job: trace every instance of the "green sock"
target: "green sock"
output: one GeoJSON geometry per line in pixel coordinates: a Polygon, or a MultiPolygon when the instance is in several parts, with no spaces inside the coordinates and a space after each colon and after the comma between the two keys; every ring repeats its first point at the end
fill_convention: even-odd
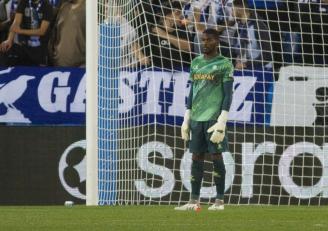
{"type": "Polygon", "coordinates": [[[222,158],[218,159],[213,160],[214,181],[216,186],[217,195],[216,198],[217,199],[223,200],[224,199],[225,181],[225,174],[226,172],[223,160],[222,158]]]}
{"type": "Polygon", "coordinates": [[[200,192],[203,176],[204,161],[202,160],[194,160],[192,161],[191,174],[191,184],[192,188],[191,195],[191,199],[199,200],[200,192]]]}

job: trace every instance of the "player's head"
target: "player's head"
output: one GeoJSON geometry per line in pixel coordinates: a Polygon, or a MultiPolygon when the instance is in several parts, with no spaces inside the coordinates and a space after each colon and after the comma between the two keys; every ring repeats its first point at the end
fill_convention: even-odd
{"type": "Polygon", "coordinates": [[[217,53],[218,46],[219,42],[219,35],[220,35],[218,31],[214,29],[207,29],[203,31],[202,37],[203,53],[208,55],[211,54],[217,53]]]}
{"type": "Polygon", "coordinates": [[[175,25],[176,25],[180,26],[181,22],[181,20],[183,17],[182,10],[182,6],[180,2],[181,1],[174,1],[172,2],[170,1],[165,4],[163,4],[162,9],[161,8],[164,17],[163,18],[163,25],[165,20],[167,22],[165,22],[168,27],[172,27],[175,25]]]}

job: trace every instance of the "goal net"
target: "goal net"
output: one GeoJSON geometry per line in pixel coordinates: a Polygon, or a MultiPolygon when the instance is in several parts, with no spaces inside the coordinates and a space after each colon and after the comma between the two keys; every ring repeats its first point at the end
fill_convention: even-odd
{"type": "MultiPolygon", "coordinates": [[[[180,129],[186,107],[186,100],[190,90],[189,70],[191,60],[202,52],[201,37],[204,28],[216,28],[221,32],[219,52],[231,59],[235,66],[233,99],[229,114],[228,128],[229,152],[223,153],[226,169],[225,204],[328,205],[328,147],[326,130],[328,118],[328,1],[324,0],[249,1],[215,0],[183,1],[147,0],[98,0],[95,8],[89,0],[88,15],[88,81],[87,85],[88,103],[87,125],[88,159],[87,198],[97,198],[88,204],[112,205],[131,204],[177,204],[187,202],[190,194],[191,156],[187,144],[180,138],[180,129]],[[96,81],[96,88],[91,89],[96,81]],[[92,17],[92,10],[96,17],[92,17]]],[[[210,157],[206,157],[204,177],[201,192],[201,203],[212,203],[216,195],[210,157]]]]}

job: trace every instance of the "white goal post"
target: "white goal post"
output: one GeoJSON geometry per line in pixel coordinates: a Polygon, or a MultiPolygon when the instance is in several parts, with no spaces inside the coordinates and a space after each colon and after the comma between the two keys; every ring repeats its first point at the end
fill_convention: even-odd
{"type": "MultiPolygon", "coordinates": [[[[87,0],[87,82],[86,86],[87,102],[86,132],[87,142],[87,205],[112,205],[179,204],[188,201],[191,188],[190,181],[191,154],[186,143],[180,138],[180,129],[190,88],[189,72],[191,60],[201,53],[200,39],[203,28],[214,27],[222,31],[220,38],[220,52],[235,63],[233,101],[230,109],[228,126],[229,152],[223,153],[226,169],[225,204],[321,205],[328,205],[328,32],[328,0],[270,1],[246,0],[250,14],[246,25],[241,21],[232,0],[186,0],[176,1],[142,0],[87,0]]],[[[209,204],[215,197],[215,190],[210,159],[205,159],[205,172],[201,193],[201,203],[209,204]]]]}
{"type": "Polygon", "coordinates": [[[97,145],[98,137],[98,105],[97,101],[98,97],[98,26],[98,10],[97,12],[98,3],[92,0],[86,0],[86,38],[87,42],[86,44],[87,48],[86,61],[86,77],[87,75],[86,84],[87,105],[86,112],[86,132],[87,148],[86,152],[87,162],[86,199],[86,205],[98,205],[98,143],[97,145]]]}

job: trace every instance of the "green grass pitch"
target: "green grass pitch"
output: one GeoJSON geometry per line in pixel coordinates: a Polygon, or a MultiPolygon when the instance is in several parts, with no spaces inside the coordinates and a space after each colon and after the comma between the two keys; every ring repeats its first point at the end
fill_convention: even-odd
{"type": "Polygon", "coordinates": [[[181,231],[204,230],[209,231],[216,230],[231,231],[235,230],[264,231],[272,230],[301,231],[328,230],[328,206],[322,206],[320,207],[312,206],[226,206],[225,211],[207,211],[207,206],[203,206],[201,212],[187,211],[185,212],[173,210],[174,206],[105,206],[97,207],[75,206],[71,207],[59,206],[42,206],[12,207],[2,206],[0,209],[0,231],[18,231],[22,230],[45,231],[57,230],[64,231],[95,231],[99,230],[103,231],[136,230],[144,231],[165,230],[170,231],[177,230],[181,231]]]}

